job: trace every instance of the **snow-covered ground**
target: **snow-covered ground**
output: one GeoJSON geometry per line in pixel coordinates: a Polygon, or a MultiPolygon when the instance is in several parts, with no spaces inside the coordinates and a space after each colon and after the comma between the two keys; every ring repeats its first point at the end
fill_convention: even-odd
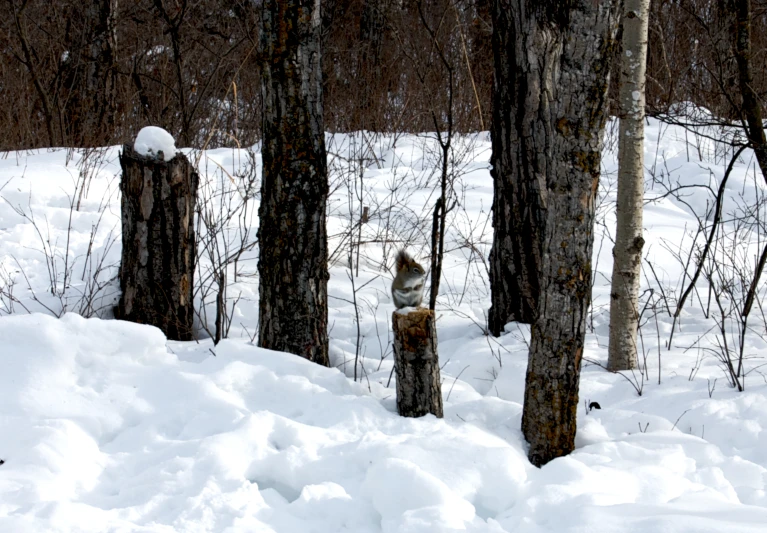
{"type": "MultiPolygon", "coordinates": [[[[259,349],[251,341],[258,319],[255,234],[257,197],[228,220],[219,206],[240,205],[257,187],[261,159],[256,152],[222,149],[190,154],[200,168],[210,227],[223,227],[214,247],[201,225],[200,300],[199,343],[167,342],[158,329],[108,319],[116,299],[120,242],[117,148],[89,152],[60,150],[5,153],[0,160],[0,463],[0,532],[451,532],[762,532],[767,526],[767,381],[762,374],[765,320],[758,300],[744,342],[745,392],[730,387],[720,360],[724,338],[713,293],[721,293],[723,306],[741,305],[723,290],[737,295],[760,249],[753,218],[745,222],[735,215],[756,204],[765,189],[761,176],[754,176],[752,153],[744,151],[728,181],[723,238],[712,253],[722,266],[710,274],[713,292],[703,276],[681,315],[668,350],[674,307],[684,287],[683,266],[699,226],[693,211],[705,222],[731,153],[707,140],[651,120],[647,129],[644,290],[641,346],[648,376],[609,374],[597,364],[606,362],[616,153],[605,153],[594,258],[595,283],[581,387],[581,402],[599,402],[601,410],[580,409],[576,451],[537,470],[529,464],[520,428],[528,331],[512,326],[498,339],[484,335],[485,312],[489,304],[486,263],[491,237],[492,184],[488,172],[490,145],[486,134],[460,138],[454,160],[457,206],[451,213],[438,309],[445,418],[403,419],[396,415],[389,324],[392,307],[388,289],[394,252],[403,242],[425,264],[437,167],[434,143],[424,136],[385,137],[363,134],[328,137],[333,192],[329,208],[331,369],[323,368],[291,355],[259,349]],[[229,267],[230,337],[216,346],[208,339],[215,299],[210,273],[220,249],[234,250],[246,248],[229,267]],[[370,212],[361,232],[355,225],[364,206],[370,212]],[[349,242],[363,242],[354,248],[349,269],[349,242]]],[[[725,313],[724,330],[729,350],[738,345],[735,315],[725,313]]]]}

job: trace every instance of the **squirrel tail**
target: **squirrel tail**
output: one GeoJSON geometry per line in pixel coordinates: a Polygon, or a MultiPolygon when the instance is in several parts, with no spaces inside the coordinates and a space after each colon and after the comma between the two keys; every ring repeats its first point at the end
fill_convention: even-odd
{"type": "Polygon", "coordinates": [[[396,270],[399,271],[405,266],[412,262],[413,260],[405,250],[404,248],[398,251],[396,255],[396,270]]]}

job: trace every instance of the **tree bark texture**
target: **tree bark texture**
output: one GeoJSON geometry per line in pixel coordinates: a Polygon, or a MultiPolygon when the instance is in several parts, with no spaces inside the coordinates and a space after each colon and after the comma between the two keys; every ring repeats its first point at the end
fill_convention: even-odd
{"type": "Polygon", "coordinates": [[[409,417],[420,417],[430,413],[439,418],[443,418],[443,408],[439,362],[438,356],[436,324],[434,310],[419,309],[406,314],[395,310],[392,316],[394,343],[394,356],[397,379],[397,407],[399,415],[409,417]]]}
{"type": "Polygon", "coordinates": [[[122,259],[119,276],[122,293],[116,314],[118,318],[159,327],[170,340],[193,340],[193,292],[195,257],[194,215],[199,177],[184,154],[179,154],[169,161],[161,161],[140,155],[129,145],[125,145],[120,156],[122,175],[120,183],[122,218],[122,259]]]}
{"type": "Polygon", "coordinates": [[[561,47],[561,33],[542,28],[535,31],[527,26],[533,18],[534,3],[517,0],[493,0],[493,45],[494,61],[491,172],[494,185],[494,197],[492,206],[494,235],[490,258],[489,276],[491,291],[491,306],[488,318],[490,331],[497,337],[509,321],[532,324],[536,316],[542,264],[542,242],[545,222],[546,178],[551,166],[550,103],[552,95],[547,93],[546,81],[551,79],[558,66],[558,52],[561,47]]]}
{"type": "Polygon", "coordinates": [[[356,68],[357,76],[361,82],[355,86],[359,92],[356,96],[361,114],[363,128],[378,131],[381,126],[377,123],[381,120],[373,113],[365,112],[376,106],[374,91],[378,84],[377,79],[380,73],[380,64],[383,51],[384,34],[386,30],[386,12],[388,8],[388,0],[363,0],[361,9],[359,35],[360,47],[358,61],[356,68]]]}
{"type": "MultiPolygon", "coordinates": [[[[730,0],[726,6],[734,15],[734,47],[738,72],[740,93],[742,101],[742,111],[747,125],[746,130],[749,145],[754,151],[763,179],[767,180],[767,138],[764,133],[762,106],[760,97],[754,89],[753,76],[751,22],[753,14],[750,0],[730,0]]],[[[758,293],[759,280],[767,263],[767,243],[763,248],[748,290],[742,313],[743,319],[747,319],[758,293]]]]}
{"type": "Polygon", "coordinates": [[[617,223],[615,244],[613,250],[614,260],[611,285],[609,346],[608,351],[608,369],[616,371],[637,368],[637,355],[636,340],[639,315],[638,302],[641,274],[641,264],[644,241],[642,234],[644,179],[644,157],[645,78],[650,0],[624,0],[624,10],[622,16],[622,48],[619,79],[620,88],[619,127],[619,165],[617,195],[617,223]]]}
{"type": "MultiPolygon", "coordinates": [[[[614,47],[619,0],[544,2],[533,0],[496,0],[495,9],[508,8],[514,47],[514,65],[527,73],[524,84],[516,85],[520,95],[515,106],[530,106],[513,110],[514,123],[511,129],[519,137],[513,141],[515,173],[522,189],[534,192],[534,204],[524,204],[516,197],[517,205],[531,211],[526,220],[542,220],[543,224],[536,228],[540,253],[539,289],[532,329],[522,422],[522,430],[529,444],[529,458],[537,467],[570,452],[574,448],[580,368],[584,345],[586,316],[591,294],[591,268],[595,198],[598,188],[603,133],[605,124],[609,63],[614,47]]],[[[508,210],[512,217],[516,206],[508,210]]]]}
{"type": "Polygon", "coordinates": [[[72,54],[64,64],[67,71],[65,75],[66,84],[71,91],[71,96],[67,104],[64,126],[67,130],[66,141],[73,146],[94,145],[94,137],[102,138],[114,129],[116,108],[116,71],[115,67],[117,50],[116,17],[118,6],[118,0],[93,0],[83,4],[81,28],[71,46],[72,54]]]}
{"type": "Polygon", "coordinates": [[[119,0],[98,0],[91,9],[97,9],[95,36],[91,45],[91,57],[92,61],[88,71],[88,94],[96,95],[98,105],[94,111],[96,127],[100,129],[113,129],[115,125],[116,101],[116,77],[117,73],[115,68],[117,48],[116,16],[119,0]]]}
{"type": "Polygon", "coordinates": [[[328,366],[327,307],[327,264],[326,205],[328,190],[322,104],[322,77],[320,67],[320,0],[265,0],[262,5],[261,30],[263,113],[263,171],[258,236],[260,250],[259,263],[259,346],[293,353],[323,365],[328,366]]]}
{"type": "Polygon", "coordinates": [[[385,12],[387,8],[387,0],[363,0],[362,5],[362,12],[360,18],[360,39],[362,42],[362,53],[361,57],[363,64],[369,64],[377,67],[380,63],[380,57],[382,52],[384,31],[386,26],[386,19],[385,12]]]}
{"type": "Polygon", "coordinates": [[[738,77],[740,94],[742,101],[742,112],[747,126],[746,131],[747,137],[755,155],[765,180],[767,180],[767,138],[764,131],[762,116],[762,105],[759,97],[754,88],[752,61],[751,27],[752,11],[750,0],[728,0],[727,9],[734,14],[734,30],[733,34],[735,57],[738,69],[738,77]]]}

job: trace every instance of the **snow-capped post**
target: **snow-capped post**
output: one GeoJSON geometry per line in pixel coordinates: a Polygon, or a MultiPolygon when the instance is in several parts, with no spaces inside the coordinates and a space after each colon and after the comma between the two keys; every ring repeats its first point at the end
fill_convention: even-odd
{"type": "Polygon", "coordinates": [[[411,310],[412,307],[394,311],[392,318],[394,341],[394,358],[396,371],[397,405],[398,412],[401,416],[412,417],[419,417],[430,413],[439,418],[443,418],[443,408],[440,372],[437,345],[437,336],[435,315],[433,310],[422,308],[411,310]]]}
{"type": "Polygon", "coordinates": [[[176,150],[174,138],[162,128],[146,127],[140,131],[133,146],[125,144],[119,158],[122,171],[120,183],[122,222],[122,258],[119,277],[122,294],[116,312],[116,318],[159,327],[170,340],[191,340],[193,332],[193,281],[195,262],[194,216],[199,178],[186,156],[176,150]]]}

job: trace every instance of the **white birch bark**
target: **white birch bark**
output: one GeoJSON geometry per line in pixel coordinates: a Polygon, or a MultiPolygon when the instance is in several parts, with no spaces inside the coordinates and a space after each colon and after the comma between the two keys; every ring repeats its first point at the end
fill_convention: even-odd
{"type": "Polygon", "coordinates": [[[645,101],[645,81],[649,11],[650,0],[624,0],[622,51],[620,67],[619,162],[617,200],[617,222],[616,241],[613,250],[614,261],[610,305],[610,328],[608,358],[608,369],[613,370],[629,370],[637,367],[638,298],[641,272],[641,255],[644,242],[642,235],[642,208],[644,185],[644,171],[643,160],[645,101]]]}

